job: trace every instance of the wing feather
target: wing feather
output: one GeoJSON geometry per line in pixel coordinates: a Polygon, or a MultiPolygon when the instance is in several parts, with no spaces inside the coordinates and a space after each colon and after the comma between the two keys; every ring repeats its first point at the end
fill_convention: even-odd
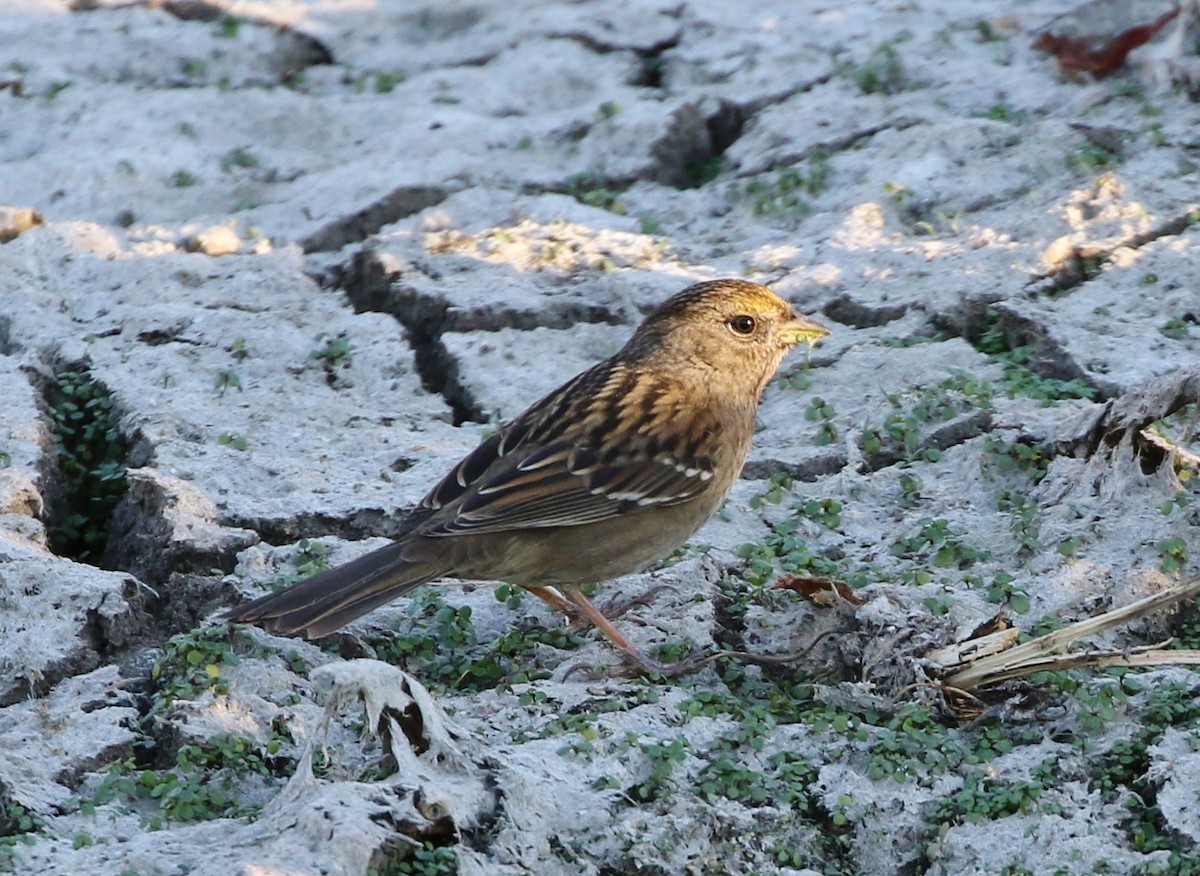
{"type": "MultiPolygon", "coordinates": [[[[434,537],[590,524],[649,506],[678,504],[706,492],[712,479],[714,462],[708,458],[679,452],[681,441],[676,431],[659,439],[644,421],[612,423],[612,406],[602,404],[605,390],[627,394],[631,375],[604,362],[553,392],[465,457],[423,500],[424,513],[415,529],[419,534],[434,537]],[[594,398],[598,401],[583,419],[567,416],[570,397],[594,398]]],[[[701,412],[694,415],[694,435],[710,436],[720,426],[701,412]]]]}

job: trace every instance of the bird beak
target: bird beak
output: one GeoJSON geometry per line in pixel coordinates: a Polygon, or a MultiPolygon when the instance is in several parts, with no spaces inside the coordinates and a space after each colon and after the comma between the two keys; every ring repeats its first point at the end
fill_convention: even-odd
{"type": "Polygon", "coordinates": [[[787,344],[794,345],[804,341],[811,346],[830,333],[829,329],[817,322],[805,316],[798,314],[793,311],[790,319],[780,326],[780,333],[787,344]]]}

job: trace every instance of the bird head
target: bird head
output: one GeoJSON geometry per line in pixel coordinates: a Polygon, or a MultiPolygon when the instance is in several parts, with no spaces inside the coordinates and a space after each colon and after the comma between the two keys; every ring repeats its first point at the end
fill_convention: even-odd
{"type": "Polygon", "coordinates": [[[814,343],[829,333],[828,329],[796,311],[774,292],[760,285],[742,280],[730,279],[698,283],[671,297],[648,316],[629,343],[629,347],[649,351],[664,365],[675,370],[677,376],[710,380],[719,378],[722,390],[751,396],[755,401],[790,349],[801,342],[814,343]]]}

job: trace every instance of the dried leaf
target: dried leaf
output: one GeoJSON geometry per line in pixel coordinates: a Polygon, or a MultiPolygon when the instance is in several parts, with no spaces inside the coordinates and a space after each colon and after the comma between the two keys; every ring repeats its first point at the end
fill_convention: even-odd
{"type": "Polygon", "coordinates": [[[984,637],[1005,630],[1011,629],[1013,625],[1009,617],[1004,612],[999,612],[980,624],[966,637],[966,641],[984,637]]]}
{"type": "Polygon", "coordinates": [[[1151,4],[1121,0],[1092,0],[1050,22],[1033,43],[1032,48],[1054,55],[1064,76],[1071,78],[1081,73],[1089,73],[1096,79],[1104,78],[1122,67],[1131,51],[1149,41],[1180,13],[1179,6],[1174,7],[1152,18],[1152,6],[1161,8],[1161,4],[1151,4]]]}
{"type": "Polygon", "coordinates": [[[861,605],[865,602],[847,583],[821,576],[785,576],[778,580],[774,588],[790,590],[819,606],[826,607],[834,607],[842,604],[861,605]]]}

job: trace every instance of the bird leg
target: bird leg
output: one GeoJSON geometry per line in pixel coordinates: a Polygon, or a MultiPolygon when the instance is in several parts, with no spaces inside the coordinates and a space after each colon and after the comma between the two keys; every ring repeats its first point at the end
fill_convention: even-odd
{"type": "Polygon", "coordinates": [[[645,655],[623,634],[609,620],[576,586],[568,586],[560,595],[556,590],[555,595],[568,600],[623,653],[623,657],[630,674],[637,675],[659,674],[668,677],[695,671],[708,662],[702,650],[696,649],[682,660],[675,663],[662,663],[645,655]]]}
{"type": "Polygon", "coordinates": [[[565,598],[559,590],[550,586],[526,586],[524,589],[556,610],[567,615],[574,622],[580,618],[580,612],[576,605],[565,598]]]}
{"type": "MultiPolygon", "coordinates": [[[[526,586],[526,590],[558,611],[567,615],[571,622],[572,631],[587,625],[590,619],[578,605],[567,598],[556,588],[549,586],[526,586]]],[[[672,589],[671,585],[661,583],[628,600],[613,600],[597,608],[607,620],[613,620],[622,616],[633,608],[648,605],[657,594],[664,590],[672,589]]]]}

